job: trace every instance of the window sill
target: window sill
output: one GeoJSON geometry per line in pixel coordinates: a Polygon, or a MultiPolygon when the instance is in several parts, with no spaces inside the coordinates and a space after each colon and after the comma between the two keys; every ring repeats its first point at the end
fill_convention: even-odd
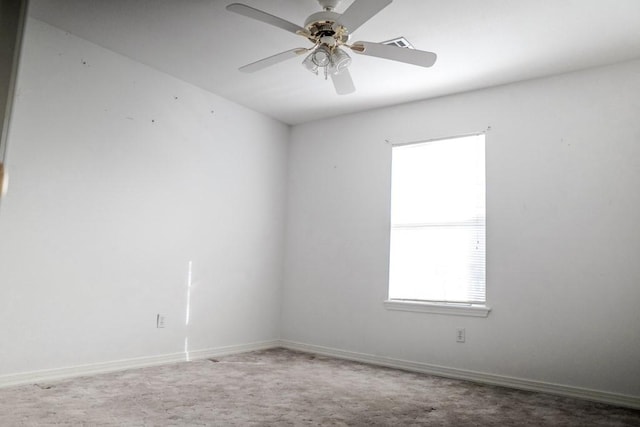
{"type": "Polygon", "coordinates": [[[399,300],[387,300],[383,303],[386,309],[391,310],[429,313],[436,314],[440,314],[460,316],[483,317],[487,317],[492,308],[484,305],[476,305],[454,304],[399,300]]]}

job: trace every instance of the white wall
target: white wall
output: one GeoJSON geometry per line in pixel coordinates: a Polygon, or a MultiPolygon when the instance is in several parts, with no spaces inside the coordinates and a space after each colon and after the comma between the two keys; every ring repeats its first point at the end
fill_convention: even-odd
{"type": "Polygon", "coordinates": [[[282,330],[283,339],[321,346],[460,369],[640,396],[640,261],[640,190],[640,62],[635,62],[310,123],[293,128],[290,163],[287,241],[282,330]],[[493,309],[487,319],[388,311],[381,305],[387,294],[390,167],[390,146],[386,141],[405,142],[481,131],[491,126],[487,136],[487,273],[488,303],[493,309]],[[455,328],[466,327],[466,344],[455,343],[455,328]]]}
{"type": "Polygon", "coordinates": [[[640,296],[640,230],[636,223],[640,215],[640,121],[640,61],[307,124],[294,127],[292,136],[284,125],[35,20],[29,20],[7,161],[12,173],[11,189],[0,210],[0,375],[180,352],[187,337],[190,351],[279,338],[347,350],[450,367],[640,396],[640,310],[636,309],[640,296]],[[387,294],[390,142],[401,142],[474,132],[489,127],[487,147],[488,217],[488,298],[493,310],[487,319],[386,311],[381,304],[387,294]],[[190,326],[184,324],[187,296],[187,265],[193,262],[190,326]],[[287,222],[285,285],[281,288],[284,218],[287,222]],[[155,313],[167,314],[168,328],[155,329],[155,313]],[[455,328],[466,327],[467,343],[455,344],[455,328]],[[287,184],[289,205],[284,209],[287,184]]]}
{"type": "Polygon", "coordinates": [[[27,25],[7,162],[12,174],[9,192],[0,210],[0,375],[181,352],[188,337],[189,351],[278,339],[279,324],[287,150],[290,130],[287,126],[33,19],[27,25]],[[191,323],[186,327],[188,261],[193,261],[193,286],[191,296],[191,323]],[[155,329],[156,313],[167,315],[167,328],[155,329]]]}

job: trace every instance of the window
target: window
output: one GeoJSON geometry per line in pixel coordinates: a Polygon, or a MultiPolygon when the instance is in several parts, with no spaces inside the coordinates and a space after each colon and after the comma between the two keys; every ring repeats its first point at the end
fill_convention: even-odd
{"type": "Polygon", "coordinates": [[[389,308],[398,308],[398,302],[416,302],[428,305],[453,305],[464,306],[483,305],[485,301],[485,152],[484,134],[411,144],[393,146],[392,151],[391,244],[390,249],[389,308]]]}

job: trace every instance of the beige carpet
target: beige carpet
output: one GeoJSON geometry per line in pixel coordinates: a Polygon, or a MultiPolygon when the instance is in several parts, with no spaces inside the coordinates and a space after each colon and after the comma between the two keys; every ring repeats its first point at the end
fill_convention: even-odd
{"type": "Polygon", "coordinates": [[[363,426],[640,426],[640,412],[591,402],[470,383],[389,369],[279,349],[223,357],[218,360],[205,360],[119,372],[56,382],[0,389],[0,426],[304,426],[308,425],[363,426]]]}

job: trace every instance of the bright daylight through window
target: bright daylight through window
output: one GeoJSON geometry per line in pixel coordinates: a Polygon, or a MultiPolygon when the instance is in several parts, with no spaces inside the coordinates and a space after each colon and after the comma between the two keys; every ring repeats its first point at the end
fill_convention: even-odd
{"type": "Polygon", "coordinates": [[[485,304],[485,138],[483,134],[411,144],[394,146],[392,150],[392,189],[389,300],[423,301],[432,303],[485,304]]]}

